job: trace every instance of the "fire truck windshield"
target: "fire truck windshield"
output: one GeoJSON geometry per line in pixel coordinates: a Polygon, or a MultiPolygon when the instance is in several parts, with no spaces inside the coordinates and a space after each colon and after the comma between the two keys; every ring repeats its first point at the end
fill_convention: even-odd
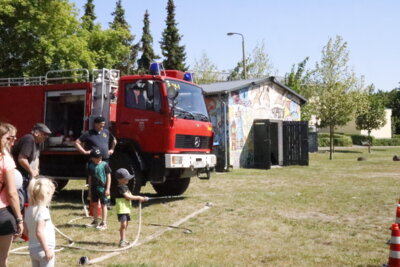
{"type": "Polygon", "coordinates": [[[167,88],[172,87],[178,91],[178,96],[174,99],[169,99],[169,103],[170,107],[174,107],[174,112],[176,117],[192,120],[209,121],[208,113],[206,107],[204,99],[201,88],[191,84],[174,80],[166,80],[166,84],[167,88]]]}

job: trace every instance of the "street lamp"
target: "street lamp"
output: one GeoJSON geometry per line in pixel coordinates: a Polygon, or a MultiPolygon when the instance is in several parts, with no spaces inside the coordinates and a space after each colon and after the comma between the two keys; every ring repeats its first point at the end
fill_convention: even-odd
{"type": "Polygon", "coordinates": [[[245,55],[245,51],[244,38],[243,34],[234,32],[228,32],[227,34],[228,36],[235,35],[240,35],[242,38],[242,48],[243,64],[243,76],[245,80],[246,78],[246,68],[245,55]]]}

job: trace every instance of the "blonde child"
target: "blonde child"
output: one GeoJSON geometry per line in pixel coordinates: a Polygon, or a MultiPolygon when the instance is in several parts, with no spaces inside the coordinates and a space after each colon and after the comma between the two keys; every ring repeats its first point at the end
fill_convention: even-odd
{"type": "Polygon", "coordinates": [[[126,239],[126,235],[128,224],[130,220],[130,210],[132,206],[131,201],[136,200],[143,202],[148,201],[148,198],[146,197],[132,195],[127,185],[129,182],[134,176],[129,173],[126,169],[121,168],[116,171],[115,176],[118,182],[116,200],[116,208],[118,219],[120,223],[120,240],[119,247],[125,247],[129,245],[129,243],[126,239]]]}
{"type": "Polygon", "coordinates": [[[55,262],[55,257],[54,250],[56,245],[55,238],[55,233],[54,226],[51,219],[48,205],[49,205],[56,187],[51,180],[46,178],[32,178],[28,186],[29,198],[29,205],[25,212],[25,222],[29,237],[29,249],[32,265],[34,267],[53,267],[55,262]]]}

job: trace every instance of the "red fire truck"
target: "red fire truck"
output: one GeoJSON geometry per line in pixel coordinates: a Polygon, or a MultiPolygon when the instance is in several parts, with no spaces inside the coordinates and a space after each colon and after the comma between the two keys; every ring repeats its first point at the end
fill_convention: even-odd
{"type": "Polygon", "coordinates": [[[0,121],[10,122],[18,128],[18,137],[29,132],[35,122],[44,122],[53,133],[43,146],[40,161],[40,174],[55,178],[60,190],[66,185],[69,179],[85,179],[85,165],[88,159],[76,150],[73,143],[82,133],[92,127],[94,118],[100,115],[106,118],[106,126],[117,138],[118,144],[113,155],[110,159],[110,165],[113,170],[122,167],[126,168],[137,177],[130,182],[131,190],[136,193],[149,181],[159,195],[181,195],[188,187],[191,177],[197,176],[202,179],[210,179],[210,170],[216,165],[216,157],[211,152],[213,135],[212,128],[204,100],[202,89],[191,82],[191,74],[173,70],[164,70],[160,64],[153,64],[148,75],[137,75],[120,77],[119,71],[104,69],[93,71],[90,83],[89,72],[83,69],[55,71],[50,71],[43,77],[0,79],[0,121]]]}

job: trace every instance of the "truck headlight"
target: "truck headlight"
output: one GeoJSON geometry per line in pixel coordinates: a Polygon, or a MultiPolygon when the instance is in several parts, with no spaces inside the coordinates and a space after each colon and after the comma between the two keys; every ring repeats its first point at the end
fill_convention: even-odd
{"type": "Polygon", "coordinates": [[[171,160],[173,165],[181,165],[183,161],[183,157],[181,156],[172,156],[171,160]]]}

